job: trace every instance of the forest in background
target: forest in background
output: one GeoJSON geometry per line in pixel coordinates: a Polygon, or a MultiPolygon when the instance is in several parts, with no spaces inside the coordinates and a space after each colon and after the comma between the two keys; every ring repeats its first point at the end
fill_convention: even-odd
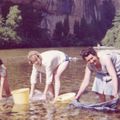
{"type": "Polygon", "coordinates": [[[111,46],[115,46],[119,47],[118,43],[120,42],[119,35],[119,15],[119,0],[63,0],[1,0],[0,3],[0,48],[13,48],[36,47],[58,47],[81,46],[95,46],[99,44],[111,46]]]}

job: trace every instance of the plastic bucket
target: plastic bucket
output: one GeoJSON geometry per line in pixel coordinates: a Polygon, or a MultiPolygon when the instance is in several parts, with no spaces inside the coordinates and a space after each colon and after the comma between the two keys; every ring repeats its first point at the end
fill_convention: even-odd
{"type": "Polygon", "coordinates": [[[69,93],[67,93],[59,95],[57,99],[58,102],[62,102],[65,103],[73,100],[75,96],[75,93],[73,92],[69,93]]]}
{"type": "Polygon", "coordinates": [[[59,95],[55,103],[56,107],[66,107],[71,101],[72,103],[72,101],[75,97],[75,93],[73,92],[69,92],[71,93],[67,93],[59,95]]]}
{"type": "Polygon", "coordinates": [[[12,91],[12,93],[13,99],[15,104],[28,104],[29,102],[29,88],[21,88],[23,89],[19,89],[12,91]]]}

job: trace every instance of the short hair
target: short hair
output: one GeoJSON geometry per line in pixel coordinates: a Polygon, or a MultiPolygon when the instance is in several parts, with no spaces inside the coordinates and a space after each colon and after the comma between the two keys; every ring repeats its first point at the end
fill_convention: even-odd
{"type": "Polygon", "coordinates": [[[91,47],[84,49],[80,52],[80,56],[84,59],[86,59],[84,58],[91,54],[95,56],[97,55],[96,51],[91,47]]]}
{"type": "Polygon", "coordinates": [[[29,59],[34,55],[38,56],[39,58],[39,52],[37,51],[30,51],[28,54],[27,58],[29,59]]]}
{"type": "Polygon", "coordinates": [[[37,51],[30,51],[28,54],[27,58],[28,58],[29,63],[33,63],[31,61],[31,57],[34,55],[36,55],[40,60],[42,64],[42,58],[39,52],[37,51]]]}
{"type": "Polygon", "coordinates": [[[3,63],[1,59],[0,60],[0,65],[4,64],[3,63]]]}

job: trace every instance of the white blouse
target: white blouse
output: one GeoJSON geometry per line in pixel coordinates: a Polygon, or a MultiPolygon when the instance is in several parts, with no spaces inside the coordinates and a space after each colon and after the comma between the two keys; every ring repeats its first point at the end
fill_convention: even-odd
{"type": "Polygon", "coordinates": [[[31,84],[35,84],[37,82],[37,78],[40,72],[41,73],[45,73],[46,75],[46,84],[50,84],[52,81],[53,77],[53,73],[56,68],[63,62],[66,61],[66,54],[60,51],[56,50],[49,50],[51,51],[46,51],[40,54],[40,55],[42,58],[42,66],[37,65],[39,66],[37,66],[33,64],[33,66],[31,76],[31,84]]]}

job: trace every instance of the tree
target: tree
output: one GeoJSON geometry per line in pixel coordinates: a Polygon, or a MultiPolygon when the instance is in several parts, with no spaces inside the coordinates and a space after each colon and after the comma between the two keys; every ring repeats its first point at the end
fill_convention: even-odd
{"type": "Polygon", "coordinates": [[[105,36],[102,41],[102,44],[106,46],[113,46],[119,48],[120,48],[120,34],[119,36],[120,32],[120,11],[117,11],[112,24],[113,24],[113,27],[108,30],[105,36]]]}
{"type": "Polygon", "coordinates": [[[18,28],[20,23],[22,19],[21,15],[21,11],[19,10],[17,5],[10,7],[9,12],[6,18],[6,21],[1,15],[0,20],[0,36],[1,46],[3,46],[7,44],[7,45],[16,44],[20,43],[21,39],[18,35],[17,32],[17,28],[18,28]]]}

